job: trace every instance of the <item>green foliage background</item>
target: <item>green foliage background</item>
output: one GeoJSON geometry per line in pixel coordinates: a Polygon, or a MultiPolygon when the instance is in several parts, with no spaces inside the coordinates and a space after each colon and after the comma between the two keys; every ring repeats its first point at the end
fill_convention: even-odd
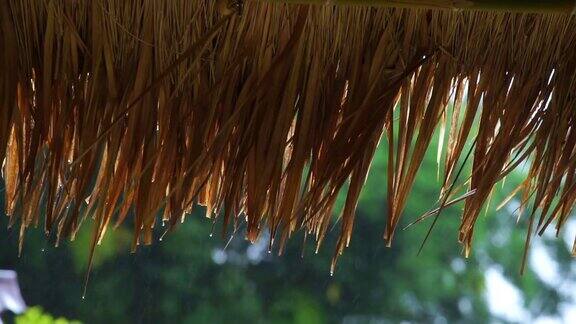
{"type": "MultiPolygon", "coordinates": [[[[472,256],[465,261],[457,237],[461,205],[449,208],[444,212],[423,252],[417,256],[417,251],[431,221],[427,221],[404,231],[398,231],[392,248],[386,248],[382,238],[386,215],[386,143],[381,143],[360,201],[354,235],[350,247],[340,259],[334,276],[330,276],[329,271],[338,225],[330,234],[319,254],[314,255],[314,244],[302,245],[303,237],[301,233],[292,239],[283,257],[249,246],[239,233],[230,242],[216,235],[210,238],[212,223],[203,217],[201,208],[194,212],[180,228],[152,246],[142,247],[134,254],[129,253],[130,232],[128,227],[109,231],[103,245],[99,247],[85,298],[82,294],[88,255],[89,225],[83,229],[75,242],[55,248],[43,237],[40,228],[27,232],[22,257],[17,256],[18,230],[7,230],[7,217],[0,217],[0,267],[14,269],[18,272],[23,295],[28,305],[40,305],[49,315],[41,321],[29,320],[43,313],[38,307],[19,319],[19,323],[51,323],[50,319],[61,316],[89,323],[344,323],[395,322],[402,320],[418,322],[448,322],[483,323],[492,318],[485,299],[484,271],[498,263],[508,278],[524,292],[525,307],[538,314],[556,314],[561,298],[553,287],[547,287],[531,270],[520,279],[518,272],[524,240],[525,220],[515,225],[515,218],[505,209],[496,213],[493,206],[479,220],[475,235],[475,245],[472,256]]],[[[438,195],[436,151],[431,149],[424,162],[405,212],[404,225],[435,205],[438,195]]],[[[569,269],[571,260],[564,244],[554,243],[555,255],[563,268],[569,269]]],[[[508,179],[503,189],[495,193],[492,204],[497,205],[518,180],[508,179]]]]}

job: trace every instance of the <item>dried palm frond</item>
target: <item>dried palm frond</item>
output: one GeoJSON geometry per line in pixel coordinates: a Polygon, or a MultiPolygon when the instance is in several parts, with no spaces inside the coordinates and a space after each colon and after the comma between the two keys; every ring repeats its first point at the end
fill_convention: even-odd
{"type": "Polygon", "coordinates": [[[384,237],[390,244],[425,153],[437,128],[446,128],[447,140],[439,152],[443,167],[440,206],[422,218],[440,214],[445,205],[465,201],[459,237],[468,254],[476,221],[495,184],[526,160],[532,164],[520,189],[525,205],[532,198],[528,239],[554,222],[559,230],[568,218],[576,199],[576,18],[566,14],[486,12],[300,5],[246,1],[242,16],[234,15],[237,7],[220,7],[211,1],[95,0],[90,1],[38,0],[1,1],[0,5],[0,157],[5,187],[6,213],[21,230],[40,224],[40,214],[47,234],[56,233],[58,239],[73,238],[84,219],[95,220],[93,245],[101,241],[108,227],[134,219],[134,246],[153,243],[153,229],[160,220],[173,230],[197,203],[206,206],[207,217],[221,217],[225,229],[247,222],[247,239],[254,241],[265,226],[282,249],[287,239],[299,228],[315,236],[319,247],[331,223],[334,203],[341,190],[346,192],[336,257],[351,240],[357,201],[382,134],[388,142],[388,215],[384,237]],[[458,165],[464,157],[473,163],[464,193],[454,185],[463,168],[458,165]]]}

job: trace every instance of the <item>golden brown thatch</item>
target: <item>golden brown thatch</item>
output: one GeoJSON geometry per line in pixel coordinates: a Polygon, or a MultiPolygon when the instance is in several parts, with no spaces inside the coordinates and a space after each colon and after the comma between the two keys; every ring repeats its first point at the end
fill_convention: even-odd
{"type": "Polygon", "coordinates": [[[422,159],[436,128],[446,127],[444,178],[439,210],[454,200],[465,200],[459,238],[468,253],[477,216],[495,184],[523,161],[530,161],[530,172],[520,188],[524,203],[533,197],[528,238],[554,222],[558,229],[565,223],[576,199],[576,19],[569,15],[442,11],[357,7],[303,6],[247,1],[240,18],[228,7],[216,9],[213,1],[94,0],[70,1],[9,0],[0,2],[0,153],[5,184],[6,212],[23,231],[43,219],[46,233],[57,232],[57,240],[73,236],[86,217],[95,219],[94,243],[101,240],[108,227],[134,217],[134,245],[151,243],[159,214],[172,230],[197,203],[206,206],[207,217],[221,217],[225,228],[246,220],[248,240],[254,241],[266,225],[281,248],[294,231],[303,227],[321,243],[328,227],[337,193],[348,183],[336,256],[340,254],[351,238],[357,201],[381,135],[388,143],[388,213],[384,238],[391,241],[422,159]],[[463,159],[474,161],[465,192],[453,188],[463,159]],[[472,139],[475,146],[469,150],[464,144],[472,139]]]}

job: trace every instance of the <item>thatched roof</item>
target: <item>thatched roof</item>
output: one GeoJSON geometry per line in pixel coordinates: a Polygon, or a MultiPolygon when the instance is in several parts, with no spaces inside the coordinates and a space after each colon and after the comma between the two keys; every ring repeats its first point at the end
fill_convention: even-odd
{"type": "Polygon", "coordinates": [[[246,1],[241,16],[235,14],[237,6],[218,6],[212,1],[136,1],[114,0],[70,1],[7,0],[0,2],[0,156],[5,184],[6,212],[21,229],[42,224],[47,233],[57,233],[57,240],[72,237],[85,219],[95,220],[94,242],[100,241],[108,228],[134,218],[134,245],[153,243],[153,227],[165,222],[167,230],[174,229],[197,204],[206,206],[208,218],[219,217],[226,228],[247,222],[247,238],[253,242],[265,226],[271,229],[272,244],[281,248],[294,231],[303,228],[321,243],[331,221],[335,198],[344,189],[347,200],[341,216],[337,256],[348,244],[352,234],[357,201],[379,140],[389,142],[387,187],[388,209],[384,239],[391,243],[416,175],[435,130],[444,129],[442,198],[434,215],[447,204],[464,201],[459,237],[468,254],[476,221],[495,184],[526,160],[531,168],[518,191],[527,207],[530,224],[527,239],[554,223],[558,230],[566,221],[576,199],[576,18],[564,13],[549,14],[304,5],[246,1]],[[463,161],[473,161],[472,173],[461,174],[463,161]],[[465,188],[452,186],[467,179],[465,188]]]}

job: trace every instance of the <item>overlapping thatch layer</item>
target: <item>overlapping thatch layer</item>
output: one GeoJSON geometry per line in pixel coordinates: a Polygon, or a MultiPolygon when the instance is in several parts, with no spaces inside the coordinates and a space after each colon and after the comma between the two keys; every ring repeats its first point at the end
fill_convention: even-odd
{"type": "Polygon", "coordinates": [[[197,203],[207,206],[207,217],[220,217],[227,228],[247,221],[247,238],[253,242],[265,226],[271,229],[275,244],[282,246],[293,232],[303,227],[321,242],[331,221],[336,195],[346,186],[346,204],[341,216],[338,255],[350,241],[358,197],[379,140],[389,141],[388,194],[385,240],[391,241],[419,167],[435,130],[445,125],[443,205],[463,195],[464,205],[459,238],[469,251],[474,224],[495,183],[526,160],[531,165],[521,189],[523,202],[529,202],[530,234],[540,231],[553,222],[558,229],[565,223],[576,199],[576,20],[568,15],[518,14],[321,6],[302,6],[246,2],[242,16],[222,16],[210,1],[135,1],[113,0],[67,1],[8,0],[0,2],[0,156],[5,184],[6,212],[21,229],[40,224],[60,239],[72,236],[86,217],[95,219],[95,242],[101,240],[107,228],[134,218],[134,244],[153,242],[153,227],[164,221],[172,230],[197,203]],[[470,177],[464,190],[452,188],[464,158],[473,161],[473,173],[460,175],[459,184],[470,177]],[[473,140],[473,151],[464,146],[473,140]]]}

